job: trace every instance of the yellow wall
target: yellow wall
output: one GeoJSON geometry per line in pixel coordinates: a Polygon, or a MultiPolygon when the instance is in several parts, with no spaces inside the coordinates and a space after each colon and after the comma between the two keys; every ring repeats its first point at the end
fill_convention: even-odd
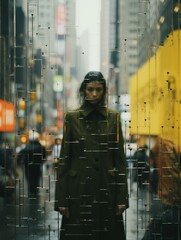
{"type": "Polygon", "coordinates": [[[178,142],[180,138],[180,132],[179,127],[181,127],[180,121],[181,107],[181,79],[180,75],[181,63],[181,31],[173,31],[162,46],[161,45],[156,54],[145,63],[130,79],[130,95],[131,99],[130,106],[131,115],[130,134],[151,135],[159,135],[165,138],[168,138],[174,141],[178,142]]]}

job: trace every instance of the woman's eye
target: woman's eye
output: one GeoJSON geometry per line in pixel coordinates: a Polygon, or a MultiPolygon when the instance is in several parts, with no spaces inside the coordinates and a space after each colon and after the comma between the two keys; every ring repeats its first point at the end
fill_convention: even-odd
{"type": "Polygon", "coordinates": [[[92,91],[95,89],[91,88],[87,88],[87,91],[91,92],[92,91]]]}
{"type": "Polygon", "coordinates": [[[100,88],[95,88],[97,89],[91,88],[87,88],[87,91],[92,92],[92,91],[101,92],[103,90],[100,88]]]}
{"type": "Polygon", "coordinates": [[[102,88],[100,88],[96,89],[97,92],[101,92],[102,90],[102,88]]]}

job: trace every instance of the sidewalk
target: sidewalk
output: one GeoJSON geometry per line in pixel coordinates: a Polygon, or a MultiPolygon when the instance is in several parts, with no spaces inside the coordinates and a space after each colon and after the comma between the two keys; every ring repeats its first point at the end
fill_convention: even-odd
{"type": "Polygon", "coordinates": [[[126,240],[141,240],[144,234],[148,224],[149,220],[150,207],[149,200],[150,202],[148,189],[146,186],[145,188],[142,192],[138,189],[137,188],[137,184],[135,183],[134,182],[133,186],[130,186],[131,192],[130,190],[129,208],[126,212],[126,220],[127,218],[126,225],[126,232],[127,236],[126,240]]]}
{"type": "MultiPolygon", "coordinates": [[[[37,198],[28,198],[27,192],[26,183],[21,172],[20,179],[16,191],[16,197],[13,201],[9,202],[5,202],[1,197],[0,201],[0,239],[9,240],[59,240],[59,230],[61,222],[61,215],[54,211],[54,193],[55,179],[56,179],[54,171],[50,168],[51,169],[47,169],[44,165],[43,172],[43,176],[40,189],[37,198]]],[[[131,189],[130,196],[130,208],[126,211],[124,215],[127,240],[141,240],[142,237],[145,231],[146,226],[149,219],[149,206],[148,204],[149,198],[147,190],[141,194],[137,192],[137,187],[135,182],[131,189]]]]}

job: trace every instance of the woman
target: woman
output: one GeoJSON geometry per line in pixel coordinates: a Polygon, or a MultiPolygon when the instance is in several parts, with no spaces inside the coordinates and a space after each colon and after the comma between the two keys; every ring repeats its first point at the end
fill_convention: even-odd
{"type": "Polygon", "coordinates": [[[123,138],[121,128],[120,116],[119,112],[107,108],[105,104],[106,102],[106,82],[102,74],[96,71],[91,71],[85,77],[80,88],[80,95],[83,101],[81,107],[75,111],[71,111],[66,114],[64,125],[64,130],[60,160],[58,171],[55,195],[55,210],[59,211],[63,216],[60,236],[60,240],[79,239],[87,240],[89,239],[96,240],[125,239],[124,226],[122,214],[128,206],[128,195],[127,184],[126,167],[123,146],[123,138]]]}

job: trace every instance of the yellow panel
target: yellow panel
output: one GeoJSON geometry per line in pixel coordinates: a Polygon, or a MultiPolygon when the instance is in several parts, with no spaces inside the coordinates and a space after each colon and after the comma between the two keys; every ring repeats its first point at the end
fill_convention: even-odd
{"type": "Polygon", "coordinates": [[[159,107],[156,103],[156,99],[159,94],[158,90],[159,88],[157,78],[158,80],[159,67],[158,69],[159,63],[159,52],[154,56],[138,70],[138,72],[131,78],[130,83],[130,87],[131,103],[130,107],[131,111],[131,117],[130,134],[150,134],[157,135],[159,131],[158,121],[159,115],[159,107]]]}
{"type": "Polygon", "coordinates": [[[160,67],[161,71],[160,78],[162,86],[164,92],[164,96],[162,100],[164,108],[163,107],[163,112],[161,116],[160,125],[161,129],[160,134],[163,137],[171,140],[175,142],[175,143],[179,143],[180,139],[180,101],[180,83],[181,85],[180,69],[181,65],[180,58],[181,51],[180,46],[180,39],[181,35],[180,31],[175,31],[171,34],[170,34],[161,50],[161,56],[160,67]]]}
{"type": "Polygon", "coordinates": [[[180,43],[181,31],[174,31],[168,37],[163,46],[160,47],[155,55],[146,62],[130,79],[130,91],[131,103],[130,109],[131,113],[130,134],[150,135],[159,135],[165,138],[178,142],[180,138],[180,133],[179,128],[181,127],[180,120],[180,93],[181,95],[180,86],[181,82],[180,75],[180,69],[181,63],[180,58],[181,52],[180,43]]]}

